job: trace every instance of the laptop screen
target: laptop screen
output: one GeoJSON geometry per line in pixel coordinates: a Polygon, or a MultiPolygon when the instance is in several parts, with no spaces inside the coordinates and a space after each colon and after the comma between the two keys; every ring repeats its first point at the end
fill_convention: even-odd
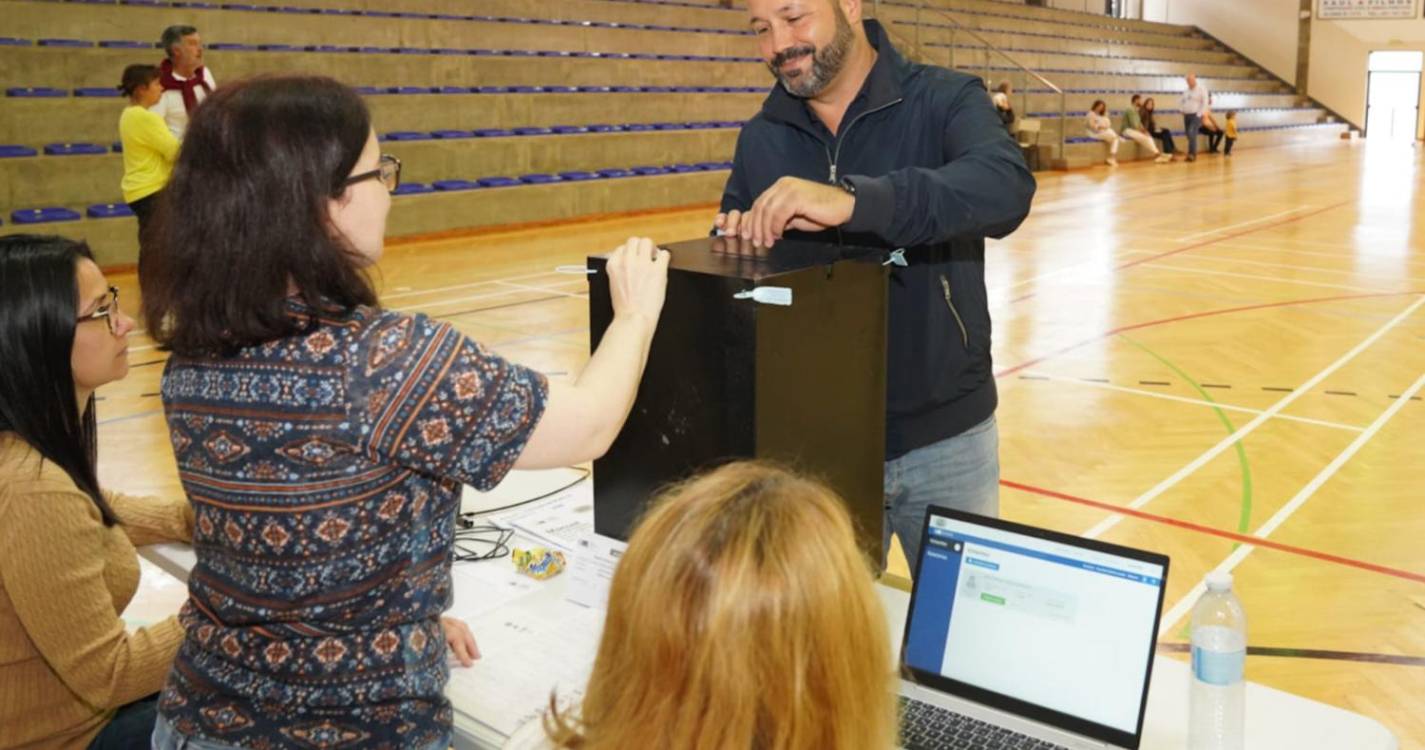
{"type": "Polygon", "coordinates": [[[1168,562],[1166,557],[1001,521],[932,508],[928,515],[903,648],[904,661],[930,686],[1084,734],[1135,746],[1139,734],[1168,562]],[[1084,723],[1113,730],[1105,734],[1084,723]]]}

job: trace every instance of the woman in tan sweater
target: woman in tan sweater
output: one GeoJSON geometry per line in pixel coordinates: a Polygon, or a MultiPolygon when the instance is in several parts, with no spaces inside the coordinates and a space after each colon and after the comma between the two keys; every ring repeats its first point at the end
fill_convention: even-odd
{"type": "Polygon", "coordinates": [[[109,286],[86,245],[57,237],[0,236],[0,358],[5,371],[0,380],[0,748],[148,748],[154,722],[156,697],[183,636],[175,618],[129,633],[119,617],[138,587],[139,569],[135,546],[191,538],[192,514],[186,502],[127,497],[101,491],[96,478],[94,390],[127,374],[127,338],[134,321],[119,310],[116,288],[109,286]]]}

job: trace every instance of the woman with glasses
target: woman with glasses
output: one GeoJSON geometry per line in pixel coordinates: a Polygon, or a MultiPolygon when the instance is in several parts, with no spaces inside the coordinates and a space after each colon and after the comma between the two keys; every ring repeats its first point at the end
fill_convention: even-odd
{"type": "Polygon", "coordinates": [[[137,590],[140,574],[135,545],[189,540],[193,518],[187,502],[130,497],[102,490],[96,476],[94,391],[127,375],[127,338],[134,322],[119,309],[118,290],[108,284],[85,244],[57,237],[15,235],[0,237],[0,358],[5,370],[0,380],[0,747],[91,748],[145,748],[155,723],[156,699],[183,635],[175,617],[129,632],[119,616],[137,590]]]}
{"type": "Polygon", "coordinates": [[[605,452],[629,413],[663,301],[669,256],[647,240],[633,239],[612,253],[608,269],[615,317],[583,372],[570,384],[550,383],[540,373],[505,360],[436,318],[382,309],[366,273],[379,259],[400,163],[380,155],[368,111],[354,91],[327,78],[271,76],[220,88],[194,112],[166,199],[185,208],[185,221],[161,223],[140,262],[144,319],[158,344],[172,353],[162,376],[161,395],[183,484],[197,514],[189,601],[179,616],[186,635],[161,696],[156,748],[303,747],[448,748],[453,714],[445,695],[447,642],[474,653],[470,633],[439,617],[453,599],[450,566],[462,483],[489,490],[512,468],[548,468],[591,460],[605,452]]]}

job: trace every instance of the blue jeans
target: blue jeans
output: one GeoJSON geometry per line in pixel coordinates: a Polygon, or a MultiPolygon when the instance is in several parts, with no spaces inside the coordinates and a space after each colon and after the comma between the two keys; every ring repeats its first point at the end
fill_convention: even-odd
{"type": "Polygon", "coordinates": [[[997,422],[992,417],[961,434],[915,450],[885,464],[884,477],[885,512],[883,528],[882,565],[884,569],[892,531],[898,536],[913,577],[917,572],[918,555],[927,507],[933,505],[989,516],[999,516],[999,471],[997,422]]]}
{"type": "Polygon", "coordinates": [[[119,708],[114,717],[102,729],[88,746],[88,750],[142,750],[149,747],[149,740],[154,728],[157,709],[157,695],[130,703],[119,708]]]}
{"type": "Polygon", "coordinates": [[[1195,157],[1198,149],[1198,138],[1201,126],[1201,117],[1198,115],[1184,114],[1184,121],[1189,155],[1195,157]]]}
{"type": "Polygon", "coordinates": [[[229,745],[199,738],[191,738],[178,732],[167,719],[160,714],[152,732],[152,750],[242,750],[237,746],[229,745]]]}

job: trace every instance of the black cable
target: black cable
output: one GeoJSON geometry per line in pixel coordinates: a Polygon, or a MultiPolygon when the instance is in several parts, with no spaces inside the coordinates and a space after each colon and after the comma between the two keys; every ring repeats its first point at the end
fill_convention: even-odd
{"type": "Polygon", "coordinates": [[[460,517],[464,523],[473,523],[473,519],[477,517],[521,507],[536,502],[555,496],[576,486],[590,477],[592,472],[588,469],[578,468],[582,473],[579,477],[564,486],[538,496],[496,508],[465,513],[461,513],[460,517]]]}
{"type": "Polygon", "coordinates": [[[453,559],[457,562],[476,562],[503,558],[511,554],[509,543],[514,534],[514,530],[489,524],[457,529],[453,546],[453,559]],[[486,549],[481,549],[479,545],[487,545],[486,549]]]}

